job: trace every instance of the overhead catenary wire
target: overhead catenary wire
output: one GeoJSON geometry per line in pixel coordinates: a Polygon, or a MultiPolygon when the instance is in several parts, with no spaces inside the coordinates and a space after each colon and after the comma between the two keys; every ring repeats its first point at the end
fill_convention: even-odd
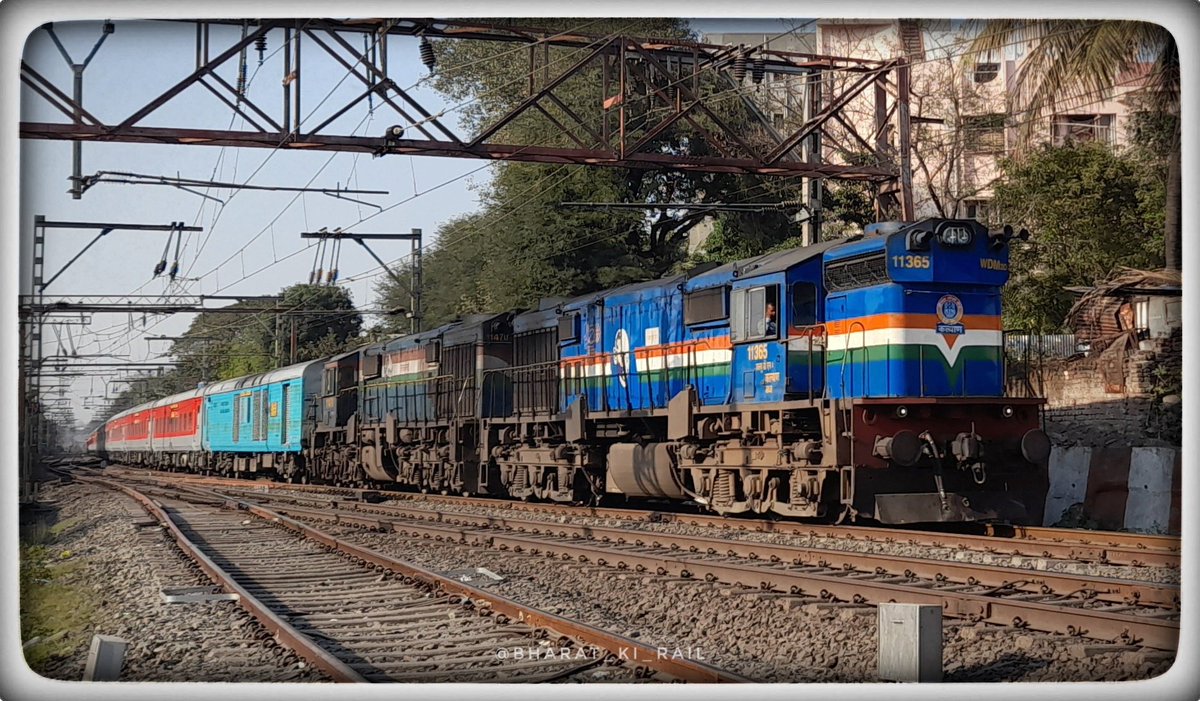
{"type": "MultiPolygon", "coordinates": [[[[210,225],[208,233],[201,242],[196,254],[188,268],[188,269],[184,276],[190,275],[195,264],[199,259],[200,254],[206,246],[215,230],[217,221],[220,219],[220,215],[225,211],[225,206],[228,202],[228,199],[225,204],[222,204],[220,208],[216,210],[216,214],[210,225]]],[[[489,57],[487,58],[474,60],[448,66],[442,68],[440,72],[443,75],[459,71],[486,60],[491,60],[495,57],[489,57]]],[[[591,20],[566,31],[538,41],[538,42],[549,40],[553,38],[553,36],[559,36],[574,33],[580,31],[585,28],[604,20],[601,18],[599,19],[591,20]]],[[[227,152],[226,147],[222,146],[213,168],[213,173],[211,178],[215,179],[217,172],[221,167],[221,165],[227,152]]],[[[409,198],[393,206],[393,207],[415,198],[416,197],[438,189],[448,183],[444,183],[440,185],[422,192],[417,191],[415,180],[415,169],[413,173],[414,183],[414,194],[412,198],[409,198]]],[[[244,182],[248,184],[266,164],[266,163],[270,158],[278,149],[272,151],[268,156],[259,166],[244,182]]],[[[291,38],[288,42],[284,42],[269,55],[273,56],[280,51],[288,50],[290,41],[296,40],[291,38]]],[[[195,221],[198,221],[205,208],[205,204],[203,201],[199,206],[196,214],[195,221]]],[[[466,173],[462,176],[451,179],[451,182],[473,174],[483,169],[479,168],[466,173]]],[[[247,85],[252,84],[258,73],[259,68],[256,68],[254,73],[252,74],[247,82],[247,85]]],[[[501,55],[524,50],[524,46],[504,52],[501,55]]],[[[135,294],[144,289],[147,283],[138,286],[131,294],[135,294]]],[[[413,87],[428,80],[431,76],[425,76],[416,83],[413,87]]],[[[231,117],[230,127],[232,127],[232,123],[238,118],[236,114],[231,117]]],[[[288,255],[283,259],[278,259],[272,262],[274,263],[280,262],[292,256],[288,255]]],[[[216,274],[216,271],[219,267],[209,271],[206,275],[211,274],[216,274]]],[[[188,244],[184,245],[185,250],[189,244],[190,245],[191,238],[189,234],[188,244]]],[[[109,329],[118,329],[120,325],[114,325],[109,329]]],[[[219,289],[225,289],[231,285],[227,285],[225,286],[219,286],[219,289]]],[[[233,195],[229,196],[231,200],[239,191],[235,191],[233,195]]],[[[235,150],[235,160],[240,151],[235,149],[235,150]]],[[[194,281],[200,278],[189,278],[194,281]]],[[[305,22],[306,27],[311,20],[305,22]]],[[[261,270],[270,266],[265,266],[259,270],[261,270]]],[[[493,163],[489,163],[488,166],[495,164],[493,163]]],[[[277,221],[278,217],[271,222],[277,221]]],[[[375,213],[378,214],[383,213],[381,212],[383,211],[375,213]]],[[[235,173],[236,171],[236,163],[235,165],[235,173]]],[[[293,203],[289,203],[289,206],[293,203]]],[[[315,112],[315,107],[313,111],[315,112]]]]}
{"type": "MultiPolygon", "coordinates": [[[[246,247],[260,236],[261,236],[262,232],[261,232],[255,236],[252,240],[248,242],[240,249],[224,261],[223,261],[214,268],[206,273],[202,275],[201,275],[199,279],[201,279],[210,275],[216,274],[216,271],[222,266],[231,260],[235,257],[239,257],[238,256],[243,254],[246,247]]],[[[195,263],[199,258],[199,256],[207,242],[211,236],[213,232],[212,228],[211,227],[209,233],[202,242],[200,247],[198,250],[196,255],[188,269],[187,275],[191,275],[190,274],[192,267],[194,267],[195,263]]],[[[338,85],[335,85],[333,90],[331,90],[316,108],[313,108],[305,119],[312,116],[321,105],[322,104],[329,98],[333,91],[334,90],[343,82],[348,78],[349,74],[347,74],[347,75],[343,77],[341,81],[339,81],[338,85]]],[[[272,151],[268,156],[251,175],[252,176],[248,177],[246,182],[248,182],[265,166],[266,162],[270,160],[270,157],[274,155],[278,150],[278,148],[274,150],[272,150],[272,151]]],[[[232,285],[226,285],[224,286],[220,286],[219,290],[220,289],[225,289],[232,285]]],[[[589,25],[593,24],[597,21],[599,21],[600,20],[596,20],[585,24],[589,25]]],[[[224,207],[222,207],[218,212],[218,218],[220,212],[224,211],[224,207]]],[[[379,210],[381,211],[374,213],[377,214],[382,214],[384,210],[379,210]]],[[[277,216],[276,219],[272,220],[272,224],[273,224],[275,220],[276,222],[278,218],[277,216]]],[[[279,47],[281,48],[276,50],[278,51],[283,49],[286,47],[279,47]]],[[[639,20],[631,24],[636,24],[639,20]]],[[[369,219],[372,217],[368,217],[363,220],[367,219],[369,219]]],[[[312,180],[309,180],[310,184],[311,184],[312,180]]],[[[289,207],[290,205],[292,203],[289,203],[289,207]]],[[[214,221],[214,226],[215,224],[215,219],[214,221]]],[[[214,167],[214,171],[215,173],[215,169],[214,167]]],[[[326,166],[328,163],[327,161],[326,166]]],[[[360,61],[361,63],[361,58],[360,61]]],[[[369,112],[368,115],[370,114],[369,112]]],[[[332,161],[332,156],[331,159],[332,161]]],[[[235,284],[237,283],[232,283],[235,284]]]]}

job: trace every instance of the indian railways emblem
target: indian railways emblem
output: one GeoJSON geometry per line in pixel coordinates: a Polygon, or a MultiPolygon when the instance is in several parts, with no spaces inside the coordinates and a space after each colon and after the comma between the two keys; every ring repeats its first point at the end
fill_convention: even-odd
{"type": "Polygon", "coordinates": [[[945,295],[938,300],[936,307],[936,312],[939,322],[936,326],[937,333],[945,335],[962,335],[965,330],[964,325],[960,323],[963,316],[963,306],[961,301],[956,295],[945,295]]]}

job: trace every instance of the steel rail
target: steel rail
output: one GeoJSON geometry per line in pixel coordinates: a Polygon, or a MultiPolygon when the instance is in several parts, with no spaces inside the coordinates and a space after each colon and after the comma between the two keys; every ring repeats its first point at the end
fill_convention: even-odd
{"type": "MultiPolygon", "coordinates": [[[[394,500],[440,502],[528,512],[679,524],[739,531],[874,541],[961,549],[966,548],[992,553],[1119,565],[1178,568],[1180,563],[1179,538],[1174,536],[1030,527],[987,527],[990,534],[980,535],[868,526],[833,526],[801,522],[727,517],[659,510],[577,506],[552,503],[521,502],[509,500],[383,491],[378,493],[394,500]]],[[[243,479],[181,475],[177,473],[161,473],[200,484],[218,486],[357,495],[379,491],[374,489],[265,482],[249,483],[243,479]]]]}
{"type": "Polygon", "coordinates": [[[350,556],[382,567],[400,575],[428,583],[445,592],[487,602],[489,607],[514,619],[605,649],[620,659],[634,661],[683,681],[711,683],[749,683],[750,679],[691,660],[663,658],[655,648],[622,636],[522,604],[494,593],[479,589],[370,549],[352,544],[259,505],[238,500],[239,507],[261,518],[276,522],[307,537],[350,556]]]}
{"type": "Polygon", "coordinates": [[[83,481],[96,483],[108,488],[121,491],[135,500],[152,516],[165,527],[182,551],[205,572],[207,576],[227,593],[238,594],[238,603],[262,625],[275,636],[279,643],[293,650],[306,661],[327,674],[336,682],[349,683],[366,683],[366,679],[348,665],[319,646],[314,640],[295,629],[235,581],[232,576],[214,562],[194,543],[185,535],[158,503],[135,489],[104,479],[88,477],[78,477],[83,481]]]}
{"type": "Polygon", "coordinates": [[[1180,623],[1153,618],[960,592],[932,590],[917,586],[790,570],[779,570],[766,567],[704,560],[685,556],[657,556],[610,548],[542,540],[501,534],[491,536],[492,547],[530,550],[534,554],[545,553],[583,562],[594,561],[603,565],[611,561],[618,567],[641,566],[662,575],[707,579],[775,591],[786,591],[800,594],[817,591],[825,598],[876,604],[891,601],[939,605],[947,616],[1073,636],[1080,636],[1110,641],[1125,640],[1157,649],[1176,650],[1180,623]]]}
{"type": "MultiPolygon", "coordinates": [[[[517,552],[552,555],[571,560],[690,579],[695,578],[805,596],[818,592],[821,598],[868,604],[895,601],[938,605],[950,617],[1108,641],[1124,641],[1164,650],[1174,650],[1178,644],[1179,623],[1158,618],[1017,599],[1008,599],[976,593],[933,589],[930,583],[902,583],[855,578],[852,571],[833,573],[780,569],[776,563],[752,564],[699,559],[692,553],[657,554],[584,543],[553,540],[522,534],[497,533],[484,530],[391,521],[358,515],[347,515],[308,509],[308,513],[388,531],[517,552]]],[[[273,507],[278,511],[289,512],[286,508],[273,507]]]]}
{"type": "MultiPolygon", "coordinates": [[[[285,527],[308,539],[360,561],[381,567],[410,580],[417,581],[446,593],[483,603],[494,611],[531,626],[548,630],[559,636],[566,636],[604,650],[615,660],[627,662],[681,681],[701,683],[751,683],[749,678],[692,660],[673,658],[646,644],[576,621],[552,614],[443,576],[420,567],[345,541],[257,504],[225,497],[224,501],[259,518],[285,527]]],[[[99,478],[83,477],[84,481],[93,481],[122,491],[136,499],[171,531],[176,540],[210,577],[240,596],[240,600],[255,605],[254,616],[307,659],[310,652],[315,654],[313,663],[340,681],[366,681],[356,672],[317,646],[308,638],[277,617],[232,580],[225,572],[196,548],[153,500],[131,488],[99,478]]]]}
{"type": "Polygon", "coordinates": [[[333,502],[334,511],[271,505],[277,511],[315,516],[331,514],[335,520],[375,527],[395,524],[366,515],[372,513],[393,514],[406,518],[483,529],[502,529],[515,532],[675,549],[797,565],[812,565],[864,572],[889,573],[940,581],[944,580],[1045,593],[1085,592],[1099,600],[1120,604],[1150,605],[1179,609],[1180,593],[1178,585],[1114,578],[1102,578],[1001,566],[777,544],[740,540],[713,540],[700,537],[639,530],[517,519],[354,502],[333,502]],[[358,512],[349,516],[340,512],[346,509],[358,512]]]}
{"type": "MultiPolygon", "coordinates": [[[[666,511],[596,507],[580,507],[565,505],[397,492],[386,495],[395,500],[441,502],[510,509],[519,512],[547,513],[679,524],[728,530],[803,536],[860,539],[871,541],[897,542],[938,547],[968,548],[994,553],[1132,566],[1179,567],[1179,541],[1178,537],[1067,529],[988,526],[989,536],[867,526],[828,526],[800,522],[737,518],[666,511]]],[[[314,485],[299,485],[309,491],[319,491],[321,487],[314,485]]],[[[280,485],[277,489],[294,488],[298,485],[280,485]]]]}

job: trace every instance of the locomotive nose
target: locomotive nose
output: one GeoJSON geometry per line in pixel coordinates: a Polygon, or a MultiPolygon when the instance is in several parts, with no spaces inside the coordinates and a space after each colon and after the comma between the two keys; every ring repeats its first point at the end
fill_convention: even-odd
{"type": "Polygon", "coordinates": [[[1038,464],[1047,462],[1050,453],[1051,447],[1050,441],[1047,435],[1041,429],[1031,429],[1023,435],[1020,445],[1022,454],[1027,461],[1038,464]]]}

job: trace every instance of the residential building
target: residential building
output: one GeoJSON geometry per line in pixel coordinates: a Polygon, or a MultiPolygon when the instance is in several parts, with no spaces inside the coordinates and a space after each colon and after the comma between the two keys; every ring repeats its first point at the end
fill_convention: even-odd
{"type": "MultiPolygon", "coordinates": [[[[969,50],[977,28],[970,22],[949,20],[888,19],[819,19],[795,33],[781,35],[715,34],[703,38],[710,43],[758,45],[769,39],[771,48],[831,55],[881,59],[905,57],[911,67],[912,160],[914,203],[917,216],[962,216],[986,221],[999,215],[990,204],[1001,158],[1018,150],[1047,142],[1060,145],[1069,141],[1099,141],[1118,147],[1128,144],[1147,67],[1121,76],[1107,89],[1060,100],[1052,113],[1032,114],[1023,108],[1018,77],[1025,58],[1038,39],[1032,34],[1005,47],[995,55],[973,62],[969,50]]],[[[805,80],[789,77],[747,90],[781,130],[805,119],[805,80]]],[[[842,112],[859,133],[872,134],[875,115],[873,93],[869,89],[845,107],[842,112]]],[[[821,157],[829,162],[848,162],[857,155],[846,146],[855,140],[830,138],[821,143],[821,157]]],[[[821,76],[823,95],[832,96],[854,76],[835,73],[821,76]]],[[[894,147],[896,134],[886,135],[894,147]]],[[[841,127],[832,125],[835,136],[841,127]]]]}

